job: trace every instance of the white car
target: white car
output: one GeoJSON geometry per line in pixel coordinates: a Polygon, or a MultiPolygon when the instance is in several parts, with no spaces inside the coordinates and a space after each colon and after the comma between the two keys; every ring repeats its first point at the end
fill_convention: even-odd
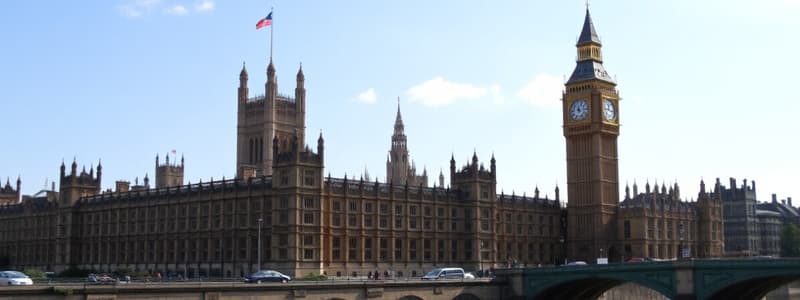
{"type": "Polygon", "coordinates": [[[23,273],[15,271],[2,271],[0,274],[0,286],[17,285],[33,285],[33,281],[29,277],[23,273]]]}

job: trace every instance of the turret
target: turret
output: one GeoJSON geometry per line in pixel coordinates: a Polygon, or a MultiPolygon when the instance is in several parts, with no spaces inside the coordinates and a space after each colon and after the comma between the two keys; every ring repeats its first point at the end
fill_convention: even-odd
{"type": "Polygon", "coordinates": [[[74,176],[76,175],[77,171],[77,163],[75,157],[71,166],[71,175],[74,176]]]}
{"type": "Polygon", "coordinates": [[[493,152],[491,159],[490,160],[490,170],[494,178],[495,176],[496,178],[496,160],[493,152]]]}
{"type": "Polygon", "coordinates": [[[625,199],[628,200],[626,199],[631,199],[630,194],[630,189],[628,185],[629,184],[626,184],[625,191],[625,199]]]}
{"type": "Polygon", "coordinates": [[[101,160],[98,160],[97,171],[97,176],[96,178],[98,187],[101,187],[102,173],[102,169],[101,160]]]}
{"type": "Polygon", "coordinates": [[[245,66],[245,64],[243,61],[243,66],[239,76],[240,84],[238,90],[238,102],[240,106],[245,105],[249,94],[248,83],[248,73],[245,66]]]}
{"type": "MultiPolygon", "coordinates": [[[[305,124],[306,98],[306,90],[304,84],[305,78],[302,67],[302,64],[300,64],[296,77],[295,99],[296,111],[296,124],[305,124]]],[[[302,144],[304,142],[304,136],[300,136],[302,144]]]]}
{"type": "Polygon", "coordinates": [[[324,162],[324,141],[323,136],[321,131],[317,142],[317,151],[321,161],[324,162]]]}
{"type": "Polygon", "coordinates": [[[62,163],[60,167],[60,178],[64,178],[66,174],[65,171],[65,165],[63,160],[62,158],[62,163]]]}
{"type": "Polygon", "coordinates": [[[266,90],[266,96],[268,103],[267,102],[268,108],[273,106],[271,105],[275,100],[277,93],[277,80],[275,74],[275,68],[273,63],[271,58],[267,70],[267,82],[265,86],[266,90]]]}
{"type": "Polygon", "coordinates": [[[454,155],[455,154],[451,153],[450,168],[450,173],[451,183],[452,185],[452,180],[455,173],[456,168],[455,163],[454,155]]]}

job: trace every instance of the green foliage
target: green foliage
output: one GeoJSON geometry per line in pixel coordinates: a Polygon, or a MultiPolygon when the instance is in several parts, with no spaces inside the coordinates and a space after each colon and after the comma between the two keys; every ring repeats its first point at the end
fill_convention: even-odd
{"type": "Polygon", "coordinates": [[[784,226],[781,237],[781,257],[800,257],[800,229],[794,224],[789,224],[784,226]]]}
{"type": "Polygon", "coordinates": [[[69,287],[58,286],[54,286],[53,289],[53,291],[54,293],[66,296],[71,296],[73,293],[73,288],[69,287]]]}
{"type": "Polygon", "coordinates": [[[46,274],[42,271],[38,269],[32,268],[28,268],[23,271],[24,275],[25,274],[33,280],[42,279],[46,279],[46,274]]]}
{"type": "Polygon", "coordinates": [[[301,278],[303,279],[300,280],[308,280],[315,281],[326,280],[327,278],[326,276],[321,274],[317,274],[312,272],[301,278]]]}

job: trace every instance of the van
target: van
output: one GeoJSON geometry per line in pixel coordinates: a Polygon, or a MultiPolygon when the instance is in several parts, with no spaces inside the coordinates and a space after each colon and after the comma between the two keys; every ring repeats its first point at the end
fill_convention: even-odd
{"type": "Polygon", "coordinates": [[[464,279],[466,275],[465,271],[461,268],[438,268],[432,270],[422,277],[423,280],[452,279],[464,279]]]}

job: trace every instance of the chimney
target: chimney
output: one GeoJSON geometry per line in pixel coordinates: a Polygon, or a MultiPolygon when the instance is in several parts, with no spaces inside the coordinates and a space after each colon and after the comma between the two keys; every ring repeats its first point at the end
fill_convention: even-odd
{"type": "Polygon", "coordinates": [[[788,205],[792,207],[793,207],[792,203],[792,199],[791,197],[787,197],[788,205]]]}
{"type": "Polygon", "coordinates": [[[772,196],[772,203],[777,203],[777,198],[776,194],[773,193],[772,196]]]}

